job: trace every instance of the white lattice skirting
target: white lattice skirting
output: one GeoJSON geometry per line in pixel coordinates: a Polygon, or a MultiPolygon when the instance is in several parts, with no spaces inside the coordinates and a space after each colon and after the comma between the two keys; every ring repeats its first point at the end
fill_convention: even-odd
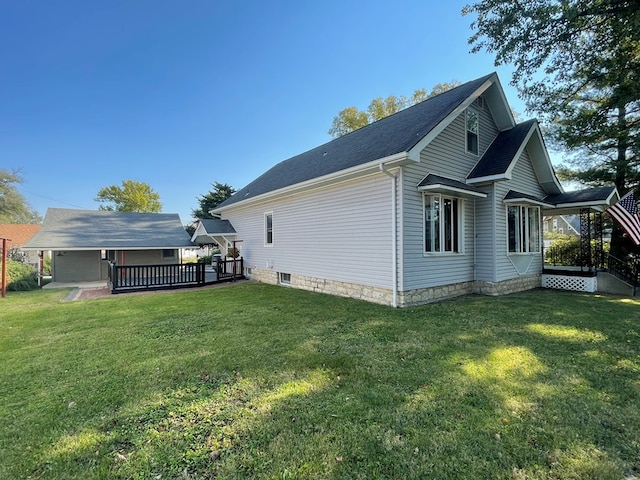
{"type": "Polygon", "coordinates": [[[545,288],[567,290],[589,292],[597,292],[597,277],[585,277],[561,275],[554,275],[544,274],[542,277],[542,286],[545,288]]]}

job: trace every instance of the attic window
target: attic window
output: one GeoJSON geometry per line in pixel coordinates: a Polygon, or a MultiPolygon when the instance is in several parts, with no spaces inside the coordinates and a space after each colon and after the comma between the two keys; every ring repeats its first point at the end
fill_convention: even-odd
{"type": "Polygon", "coordinates": [[[466,151],[473,154],[478,155],[479,149],[478,143],[479,132],[479,128],[478,124],[479,122],[478,113],[476,110],[469,108],[466,112],[466,151]]]}

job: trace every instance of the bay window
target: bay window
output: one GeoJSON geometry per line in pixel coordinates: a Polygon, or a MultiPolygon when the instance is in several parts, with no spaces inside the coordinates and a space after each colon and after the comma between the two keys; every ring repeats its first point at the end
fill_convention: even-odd
{"type": "Polygon", "coordinates": [[[539,207],[517,206],[507,206],[508,253],[540,253],[540,218],[539,207]]]}
{"type": "Polygon", "coordinates": [[[424,226],[425,252],[429,253],[450,252],[452,253],[461,252],[461,216],[460,212],[462,201],[458,198],[446,197],[439,195],[424,195],[424,226]]]}

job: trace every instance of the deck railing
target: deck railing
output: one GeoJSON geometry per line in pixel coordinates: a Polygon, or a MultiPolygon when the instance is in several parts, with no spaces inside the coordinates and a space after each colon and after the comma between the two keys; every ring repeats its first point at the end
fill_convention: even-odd
{"type": "Polygon", "coordinates": [[[191,263],[187,264],[126,265],[117,265],[110,262],[108,279],[110,290],[114,292],[156,288],[168,288],[184,286],[195,286],[205,284],[205,268],[204,264],[191,263]]]}
{"type": "Polygon", "coordinates": [[[166,289],[186,287],[192,287],[228,281],[243,278],[243,258],[216,261],[209,270],[204,263],[169,264],[139,265],[119,265],[109,262],[108,285],[112,293],[153,289],[166,289]]]}
{"type": "Polygon", "coordinates": [[[215,261],[213,262],[213,266],[217,273],[217,276],[219,281],[240,277],[243,275],[243,258],[241,257],[236,259],[230,259],[215,261]]]}

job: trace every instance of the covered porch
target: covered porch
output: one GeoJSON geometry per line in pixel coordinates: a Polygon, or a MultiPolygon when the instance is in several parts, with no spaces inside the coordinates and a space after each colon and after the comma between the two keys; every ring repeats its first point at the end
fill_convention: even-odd
{"type": "Polygon", "coordinates": [[[605,231],[605,210],[620,200],[616,187],[602,187],[548,196],[544,200],[547,205],[542,208],[544,217],[561,218],[567,227],[568,234],[577,237],[578,248],[564,249],[548,246],[543,250],[544,262],[542,277],[542,287],[590,292],[601,292],[635,296],[639,285],[639,271],[638,264],[620,259],[608,253],[607,247],[609,232],[605,231]]]}

